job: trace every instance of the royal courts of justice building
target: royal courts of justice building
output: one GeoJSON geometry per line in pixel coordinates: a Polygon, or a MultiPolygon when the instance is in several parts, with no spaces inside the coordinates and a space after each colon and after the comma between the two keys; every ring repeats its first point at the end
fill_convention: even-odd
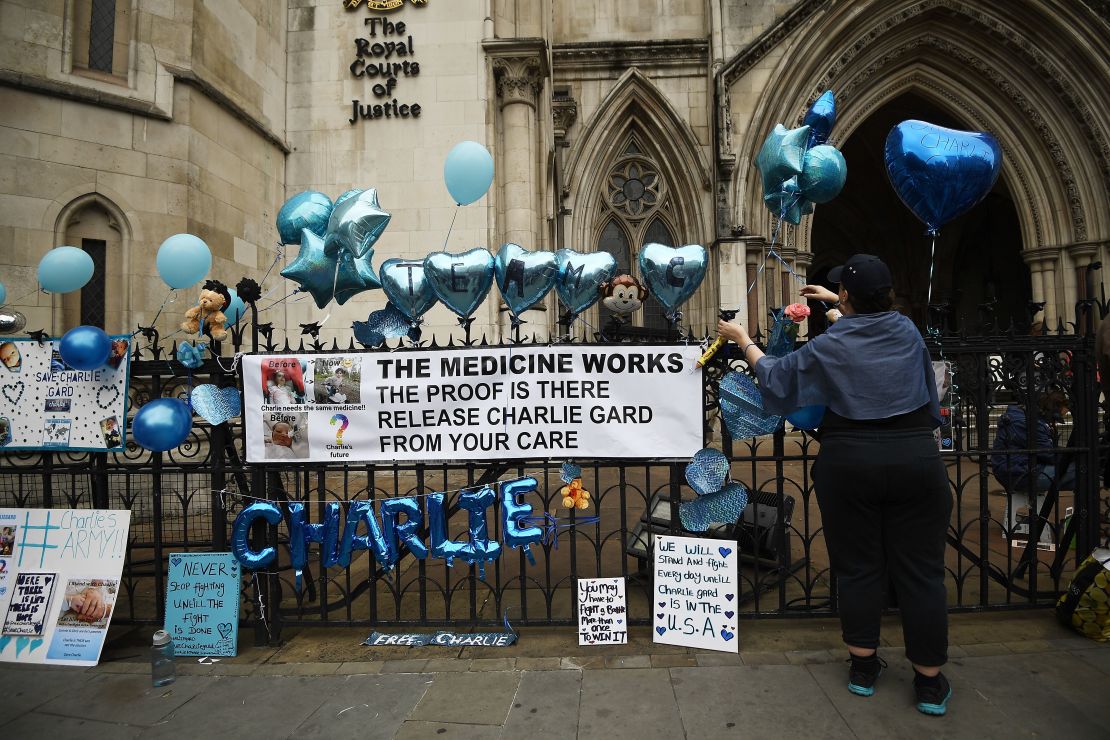
{"type": "MultiPolygon", "coordinates": [[[[277,275],[297,250],[278,251],[274,216],[287,198],[308,188],[336,196],[351,188],[375,187],[393,222],[375,246],[375,261],[515,243],[530,249],[607,250],[632,273],[643,243],[703,244],[712,256],[708,278],[684,309],[685,326],[711,327],[719,307],[738,308],[753,326],[796,294],[796,278],[766,253],[776,221],[764,205],[753,155],[776,122],[793,127],[823,90],[835,91],[839,119],[830,140],[844,152],[850,173],[843,194],[779,234],[777,251],[796,274],[818,283],[852,252],[876,252],[892,266],[899,305],[921,323],[926,315],[929,254],[924,228],[898,200],[886,178],[881,148],[891,125],[908,118],[995,135],[1004,149],[1002,175],[982,204],[942,229],[937,248],[934,301],[949,304],[952,326],[972,330],[986,306],[1002,325],[1031,323],[1030,303],[1045,303],[1039,318],[1051,326],[1071,318],[1075,301],[1100,293],[1110,228],[1110,6],[1105,0],[0,0],[0,270],[11,307],[27,315],[27,328],[59,334],[81,322],[124,333],[151,322],[168,291],[155,272],[155,252],[166,236],[187,231],[204,239],[215,256],[211,276],[232,285],[245,275],[264,282],[261,317],[296,342],[300,324],[325,319],[320,338],[349,341],[352,322],[385,305],[379,290],[323,311],[289,293],[296,286],[277,275]],[[442,183],[446,153],[463,139],[480,142],[494,154],[495,183],[483,200],[457,209],[442,183]],[[36,290],[35,268],[45,251],[63,243],[90,251],[98,267],[93,281],[77,293],[54,297],[36,290]]],[[[495,291],[477,311],[474,331],[498,339],[510,323],[495,291]]],[[[526,330],[544,336],[557,330],[558,309],[551,297],[524,314],[526,330]]],[[[453,316],[437,307],[426,318],[436,336],[458,329],[453,316]]],[[[171,304],[157,323],[171,333],[193,295],[171,304]]],[[[649,304],[634,323],[662,327],[662,310],[649,304]]]]}

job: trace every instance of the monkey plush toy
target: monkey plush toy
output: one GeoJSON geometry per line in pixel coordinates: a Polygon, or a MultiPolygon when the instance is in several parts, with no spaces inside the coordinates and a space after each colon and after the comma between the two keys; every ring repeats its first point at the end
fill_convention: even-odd
{"type": "Polygon", "coordinates": [[[601,283],[599,289],[602,304],[610,311],[622,317],[626,318],[641,307],[649,294],[648,288],[633,276],[626,273],[615,277],[609,281],[601,283]]]}

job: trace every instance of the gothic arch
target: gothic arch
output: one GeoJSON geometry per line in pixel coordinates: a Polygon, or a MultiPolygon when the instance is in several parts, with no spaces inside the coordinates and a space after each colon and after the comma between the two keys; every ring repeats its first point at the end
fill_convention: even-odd
{"type": "MultiPolygon", "coordinates": [[[[762,204],[757,174],[749,165],[768,130],[778,121],[795,126],[811,101],[826,87],[836,90],[841,117],[832,142],[844,141],[869,113],[900,94],[911,90],[925,96],[972,127],[991,130],[1004,148],[1003,178],[1016,199],[1026,252],[1110,238],[1110,215],[1105,207],[1110,189],[1110,130],[1090,112],[1100,106],[1097,89],[1074,70],[1097,69],[1104,64],[1098,52],[1108,47],[1105,35],[1098,32],[1101,21],[1082,8],[1051,1],[1014,3],[1002,11],[962,0],[872,0],[866,4],[843,2],[822,13],[812,0],[802,2],[813,8],[789,38],[783,40],[782,56],[769,78],[775,81],[757,104],[739,156],[734,185],[735,220],[756,233],[770,234],[771,217],[762,204]],[[1088,49],[1084,63],[1076,64],[1075,57],[1088,49]]],[[[734,82],[758,61],[740,58],[726,69],[726,82],[734,82]]],[[[809,219],[789,237],[805,251],[809,244],[809,219]]]]}

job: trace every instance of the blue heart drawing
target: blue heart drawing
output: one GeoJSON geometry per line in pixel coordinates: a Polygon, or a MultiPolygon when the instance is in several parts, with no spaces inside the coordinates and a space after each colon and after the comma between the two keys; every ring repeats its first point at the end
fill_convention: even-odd
{"type": "Polygon", "coordinates": [[[665,633],[667,628],[662,626],[659,626],[655,628],[657,633],[661,636],[665,633]]]}
{"type": "Polygon", "coordinates": [[[666,606],[666,602],[658,602],[661,608],[666,606]]]}
{"type": "Polygon", "coordinates": [[[711,448],[705,448],[697,452],[687,466],[685,472],[687,482],[700,497],[720,490],[727,479],[729,472],[729,460],[721,451],[711,448]]]}
{"type": "Polygon", "coordinates": [[[725,596],[728,601],[730,601],[734,598],[734,594],[726,594],[725,596]]]}
{"type": "Polygon", "coordinates": [[[726,642],[729,641],[735,637],[735,633],[731,632],[726,629],[722,628],[720,632],[721,636],[726,642]]]}
{"type": "Polygon", "coordinates": [[[173,567],[177,567],[181,562],[181,558],[174,556],[176,557],[171,557],[171,563],[173,567]]]}
{"type": "Polygon", "coordinates": [[[230,623],[220,623],[217,627],[218,631],[222,638],[226,639],[232,634],[233,628],[233,624],[229,622],[230,623]]]}
{"type": "Polygon", "coordinates": [[[725,611],[724,613],[727,618],[732,619],[734,615],[734,611],[725,611]]]}
{"type": "Polygon", "coordinates": [[[719,383],[719,406],[724,423],[733,439],[738,440],[774,433],[783,421],[781,416],[769,414],[765,411],[761,393],[753,379],[742,373],[734,371],[728,373],[719,383]]]}
{"type": "Polygon", "coordinates": [[[719,547],[719,552],[723,558],[727,558],[732,552],[732,548],[719,547]]]}
{"type": "Polygon", "coordinates": [[[219,425],[239,415],[241,411],[241,402],[238,390],[232,387],[220,388],[211,384],[204,384],[194,388],[190,394],[190,398],[194,411],[212,425],[219,425]]]}
{"type": "Polygon", "coordinates": [[[657,613],[657,617],[660,619],[662,619],[665,615],[665,613],[657,613]]]}
{"type": "Polygon", "coordinates": [[[618,624],[622,624],[623,622],[623,620],[621,619],[617,619],[616,622],[618,624]]]}
{"type": "Polygon", "coordinates": [[[17,406],[21,399],[25,389],[25,386],[22,380],[21,380],[11,384],[4,384],[2,388],[2,392],[4,396],[13,406],[17,406]],[[9,394],[9,390],[16,395],[14,398],[9,394]]]}

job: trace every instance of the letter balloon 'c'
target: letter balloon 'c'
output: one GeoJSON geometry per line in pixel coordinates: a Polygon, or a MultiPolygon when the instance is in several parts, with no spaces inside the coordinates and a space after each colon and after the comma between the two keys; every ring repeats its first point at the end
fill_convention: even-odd
{"type": "Polygon", "coordinates": [[[276,550],[271,546],[267,546],[258,551],[252,549],[249,540],[250,529],[256,519],[262,518],[271,525],[275,525],[281,521],[282,517],[281,511],[275,504],[268,502],[255,502],[244,508],[237,516],[233,526],[232,541],[233,553],[244,568],[251,570],[259,570],[271,564],[276,558],[276,550]]]}

